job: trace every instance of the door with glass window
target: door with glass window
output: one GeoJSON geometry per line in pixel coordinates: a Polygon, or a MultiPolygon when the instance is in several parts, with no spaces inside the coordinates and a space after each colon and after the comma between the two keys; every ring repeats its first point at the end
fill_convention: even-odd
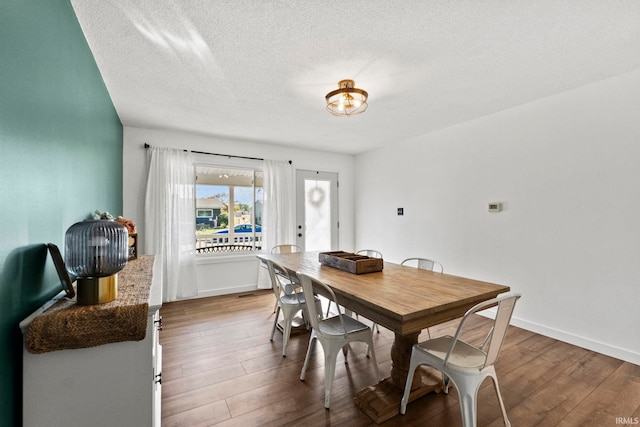
{"type": "Polygon", "coordinates": [[[338,238],[338,173],[298,170],[296,174],[296,198],[297,202],[296,211],[296,244],[307,251],[337,250],[339,245],[338,238]]]}

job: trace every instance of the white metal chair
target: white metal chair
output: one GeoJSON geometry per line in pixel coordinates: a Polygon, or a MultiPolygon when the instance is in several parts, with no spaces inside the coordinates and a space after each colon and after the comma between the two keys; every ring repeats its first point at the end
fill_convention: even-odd
{"type": "MultiPolygon", "coordinates": [[[[321,314],[314,305],[309,305],[308,309],[312,328],[309,344],[299,380],[304,381],[307,368],[314,341],[318,340],[322,346],[324,354],[325,376],[325,408],[330,408],[330,398],[338,353],[342,349],[345,359],[347,364],[348,343],[353,342],[365,342],[369,347],[370,351],[368,351],[374,367],[377,379],[380,379],[378,367],[373,346],[371,330],[368,326],[353,318],[339,313],[335,316],[322,319],[321,314]]],[[[329,286],[305,274],[298,273],[303,289],[306,298],[311,298],[314,294],[314,288],[322,289],[322,293],[329,296],[329,300],[338,304],[335,294],[329,286]]]]}
{"type": "MultiPolygon", "coordinates": [[[[284,320],[283,329],[283,339],[282,356],[286,358],[286,348],[291,333],[293,317],[301,310],[305,313],[304,318],[308,328],[309,315],[307,311],[307,306],[305,296],[302,292],[296,292],[286,293],[284,288],[291,282],[292,277],[286,269],[272,260],[268,260],[267,264],[276,300],[276,313],[270,339],[272,342],[277,326],[280,312],[282,312],[284,320]]],[[[316,297],[311,299],[315,301],[316,297]]]]}
{"type": "MultiPolygon", "coordinates": [[[[371,258],[383,258],[383,256],[381,252],[377,250],[371,249],[364,249],[356,251],[356,254],[363,255],[367,256],[371,258]]],[[[376,323],[372,323],[372,332],[375,331],[379,333],[379,327],[376,323]]],[[[358,318],[358,314],[356,312],[356,318],[358,318]]]]}
{"type": "Polygon", "coordinates": [[[272,248],[271,250],[271,254],[293,253],[299,252],[303,252],[302,248],[300,246],[293,244],[280,244],[282,245],[277,245],[272,248]]]}
{"type": "MultiPolygon", "coordinates": [[[[402,261],[400,265],[410,266],[414,266],[419,269],[423,269],[440,273],[443,273],[443,266],[437,261],[425,258],[414,257],[412,258],[408,258],[402,261]]],[[[429,328],[426,328],[427,334],[430,340],[431,338],[429,328]]]]}
{"type": "Polygon", "coordinates": [[[506,426],[510,427],[504,404],[502,399],[494,366],[495,361],[499,353],[515,307],[516,301],[520,298],[519,294],[508,293],[476,305],[467,311],[462,319],[454,336],[444,336],[413,345],[406,385],[401,402],[400,413],[405,414],[412,383],[412,379],[417,366],[427,364],[443,372],[443,392],[448,393],[449,380],[453,383],[458,391],[462,418],[464,427],[475,427],[477,423],[477,392],[482,382],[488,377],[492,378],[498,400],[506,426]],[[460,334],[467,319],[473,314],[496,304],[498,305],[496,317],[492,327],[481,346],[477,347],[469,344],[459,339],[460,334]]]}
{"type": "Polygon", "coordinates": [[[416,258],[408,258],[402,261],[401,265],[414,266],[417,268],[436,272],[443,273],[443,266],[437,261],[425,258],[414,257],[416,258]]]}
{"type": "MultiPolygon", "coordinates": [[[[282,245],[277,245],[272,248],[270,252],[272,254],[283,254],[290,253],[303,252],[303,250],[300,246],[293,244],[280,244],[282,245]]],[[[285,284],[284,292],[288,294],[292,293],[295,286],[299,286],[299,283],[297,283],[297,277],[294,277],[295,281],[293,285],[289,283],[290,284],[285,284]]],[[[277,307],[277,302],[273,309],[275,314],[277,307]]]]}
{"type": "Polygon", "coordinates": [[[357,251],[356,254],[363,255],[365,255],[371,258],[383,258],[382,253],[379,251],[372,249],[363,249],[357,251]]]}

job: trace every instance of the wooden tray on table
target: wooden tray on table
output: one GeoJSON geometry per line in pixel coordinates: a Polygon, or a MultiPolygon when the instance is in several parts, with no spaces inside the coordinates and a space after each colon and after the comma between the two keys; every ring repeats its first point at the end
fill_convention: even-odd
{"type": "Polygon", "coordinates": [[[361,274],[383,271],[383,259],[379,258],[372,258],[367,256],[341,251],[332,251],[330,252],[321,252],[319,255],[319,260],[321,264],[348,272],[354,274],[361,274]]]}

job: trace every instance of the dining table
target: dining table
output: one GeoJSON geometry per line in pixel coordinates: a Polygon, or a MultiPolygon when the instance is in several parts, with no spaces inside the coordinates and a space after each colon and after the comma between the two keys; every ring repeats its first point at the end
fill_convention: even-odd
{"type": "MultiPolygon", "coordinates": [[[[287,254],[260,254],[256,256],[262,261],[272,260],[293,273],[304,273],[328,285],[335,294],[339,305],[394,332],[394,341],[391,347],[391,374],[375,385],[366,387],[357,393],[355,399],[356,405],[376,423],[381,423],[399,414],[400,402],[407,378],[412,348],[425,328],[462,317],[468,309],[479,303],[493,298],[511,289],[507,286],[459,276],[431,271],[384,261],[381,271],[360,274],[356,274],[323,264],[319,261],[320,251],[309,251],[287,254]]],[[[412,379],[410,402],[430,393],[441,390],[441,375],[430,367],[419,367],[412,379]]]]}

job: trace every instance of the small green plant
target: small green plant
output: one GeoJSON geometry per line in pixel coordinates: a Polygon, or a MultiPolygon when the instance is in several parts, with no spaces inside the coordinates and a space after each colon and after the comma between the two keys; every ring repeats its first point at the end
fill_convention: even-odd
{"type": "Polygon", "coordinates": [[[229,222],[228,215],[226,212],[223,212],[218,215],[218,228],[227,228],[229,222]]]}

